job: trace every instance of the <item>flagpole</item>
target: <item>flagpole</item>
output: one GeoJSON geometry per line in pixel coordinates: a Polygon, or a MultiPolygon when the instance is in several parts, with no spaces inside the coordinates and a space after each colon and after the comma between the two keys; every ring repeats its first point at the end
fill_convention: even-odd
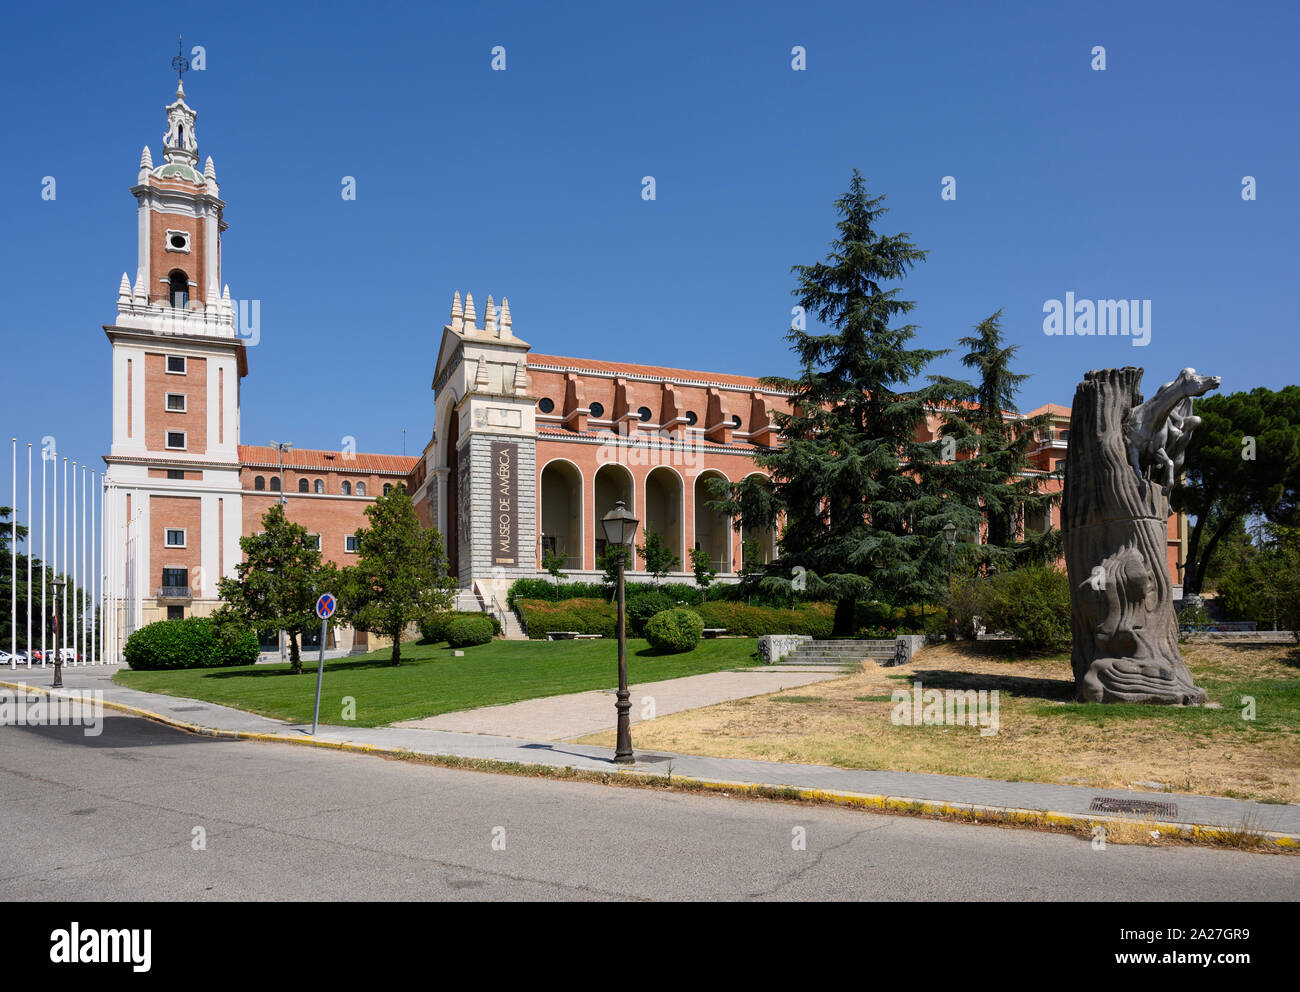
{"type": "Polygon", "coordinates": [[[80,638],[82,665],[88,662],[87,645],[87,631],[86,616],[88,605],[87,591],[90,580],[90,576],[87,569],[88,557],[88,536],[86,511],[87,489],[87,466],[83,463],[81,482],[81,539],[80,558],[81,590],[78,596],[80,611],[80,638]]]}
{"type": "Polygon", "coordinates": [[[98,660],[102,652],[96,650],[96,620],[99,615],[99,594],[101,585],[97,539],[100,529],[96,524],[95,501],[99,490],[96,471],[91,471],[91,503],[90,514],[91,536],[90,552],[91,572],[91,590],[89,596],[90,610],[89,641],[92,664],[99,664],[98,660]]]}
{"type": "Polygon", "coordinates": [[[68,575],[68,528],[67,513],[68,491],[68,459],[65,455],[63,460],[64,492],[62,510],[62,529],[63,533],[62,564],[61,574],[65,580],[62,590],[60,607],[63,621],[59,626],[61,643],[59,651],[61,659],[67,645],[67,588],[66,579],[68,575]]]}
{"type": "Polygon", "coordinates": [[[26,613],[26,644],[27,666],[30,670],[32,663],[32,605],[31,601],[32,587],[32,556],[31,552],[32,530],[32,444],[28,442],[27,447],[28,458],[27,471],[27,499],[26,503],[27,517],[27,529],[25,543],[25,547],[27,562],[27,578],[25,591],[26,613]]]}
{"type": "Polygon", "coordinates": [[[11,638],[10,665],[11,669],[16,668],[16,619],[17,537],[16,533],[17,523],[17,484],[16,437],[11,439],[13,468],[11,511],[11,546],[10,550],[11,564],[11,638]]]}
{"type": "Polygon", "coordinates": [[[46,522],[48,514],[47,505],[47,485],[46,481],[47,473],[46,469],[48,460],[43,442],[42,455],[42,486],[41,541],[42,564],[41,575],[41,649],[42,657],[41,662],[42,668],[46,667],[47,641],[47,611],[46,584],[48,569],[46,530],[46,522]]]}

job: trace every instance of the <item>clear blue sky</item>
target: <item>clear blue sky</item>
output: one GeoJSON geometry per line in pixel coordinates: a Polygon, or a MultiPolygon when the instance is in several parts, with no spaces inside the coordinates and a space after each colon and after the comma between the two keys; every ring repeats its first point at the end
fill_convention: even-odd
{"type": "MultiPolygon", "coordinates": [[[[924,346],[945,347],[998,307],[1030,380],[1020,407],[1069,400],[1087,368],[1144,364],[1149,392],[1184,365],[1223,375],[1225,392],[1297,381],[1300,116],[1296,5],[967,3],[497,4],[458,9],[375,4],[215,4],[113,9],[92,3],[10,6],[0,50],[5,112],[0,198],[4,438],[57,435],[62,455],[98,460],[110,443],[110,348],[100,325],[113,322],[119,276],[136,268],[135,202],[129,192],[146,141],[158,162],[177,34],[206,49],[207,68],[185,77],[203,156],[213,156],[227,209],[223,275],[235,298],[262,300],[262,336],[243,387],[243,442],[290,439],[300,447],[336,447],[345,434],[370,451],[420,450],[431,429],[433,360],[453,290],[510,297],[516,333],[542,352],[753,374],[789,372],[790,266],[820,260],[834,232],[832,206],[856,166],[893,209],[886,224],[932,254],[905,283],[924,346]],[[1081,297],[1151,299],[1154,337],[1145,349],[1125,339],[1049,338],[1041,332],[1045,300],[1081,297]],[[490,70],[492,46],[506,46],[507,71],[490,70]],[[340,199],[342,176],[357,177],[357,201],[340,199]],[[807,71],[791,70],[792,46],[807,47],[807,71]],[[1242,176],[1257,178],[1258,200],[1241,200],[1242,176]],[[1092,46],[1105,45],[1107,70],[1091,71],[1092,46]],[[941,177],[957,178],[957,200],[941,200],[941,177]],[[641,200],[642,176],[657,178],[657,200],[641,200]],[[40,199],[45,175],[57,178],[57,200],[40,199]],[[38,401],[38,391],[56,383],[59,405],[38,401]]],[[[931,370],[958,373],[955,355],[931,370]]]]}

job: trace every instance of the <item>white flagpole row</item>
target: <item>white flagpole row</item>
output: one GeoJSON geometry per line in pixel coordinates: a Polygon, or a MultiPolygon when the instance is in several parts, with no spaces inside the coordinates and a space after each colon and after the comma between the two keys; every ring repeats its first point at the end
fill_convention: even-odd
{"type": "Polygon", "coordinates": [[[78,462],[62,457],[62,495],[60,491],[59,456],[51,438],[41,442],[41,476],[39,512],[36,502],[34,443],[27,442],[26,505],[20,505],[18,438],[11,436],[10,549],[10,636],[6,647],[10,670],[18,668],[20,647],[25,653],[25,667],[31,669],[39,651],[40,667],[48,667],[52,652],[71,666],[120,664],[121,611],[126,600],[114,584],[123,570],[131,568],[130,521],[116,525],[123,497],[104,474],[82,463],[78,480],[78,462]],[[26,578],[23,609],[19,611],[19,578],[26,578]],[[39,559],[35,555],[38,511],[40,536],[39,559]],[[26,556],[25,575],[20,575],[18,554],[26,556]],[[61,595],[52,581],[64,579],[61,595]],[[55,611],[58,617],[56,630],[50,627],[55,611]],[[21,619],[24,637],[19,637],[21,619]]]}

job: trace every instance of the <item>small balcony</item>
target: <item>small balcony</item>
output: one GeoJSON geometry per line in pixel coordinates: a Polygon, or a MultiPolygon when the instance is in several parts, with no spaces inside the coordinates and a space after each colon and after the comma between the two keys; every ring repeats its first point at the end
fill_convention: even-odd
{"type": "Polygon", "coordinates": [[[157,588],[156,597],[161,600],[190,602],[194,596],[189,586],[165,585],[157,588]]]}

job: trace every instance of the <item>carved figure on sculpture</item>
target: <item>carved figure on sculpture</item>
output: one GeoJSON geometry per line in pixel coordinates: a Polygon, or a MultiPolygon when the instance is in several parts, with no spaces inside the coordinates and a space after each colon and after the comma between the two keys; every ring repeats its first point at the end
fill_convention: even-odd
{"type": "Polygon", "coordinates": [[[1199,376],[1193,368],[1184,368],[1174,380],[1163,384],[1152,398],[1131,411],[1123,427],[1129,461],[1144,484],[1148,478],[1147,469],[1161,469],[1165,488],[1172,488],[1182,463],[1191,432],[1201,421],[1192,415],[1192,399],[1218,387],[1222,383],[1219,376],[1199,376]]]}

